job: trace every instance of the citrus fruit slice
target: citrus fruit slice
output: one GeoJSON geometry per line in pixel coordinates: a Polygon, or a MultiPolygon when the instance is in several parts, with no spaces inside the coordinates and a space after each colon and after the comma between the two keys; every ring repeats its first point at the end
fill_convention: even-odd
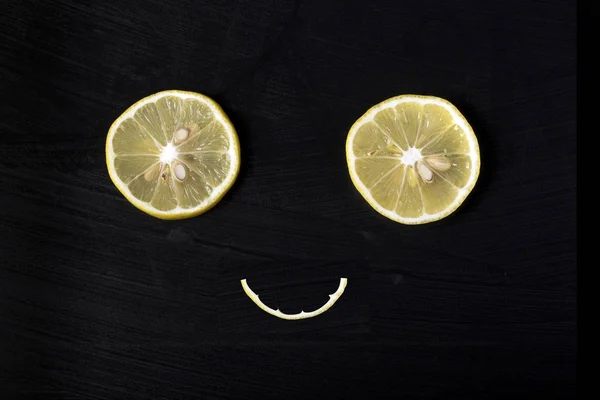
{"type": "Polygon", "coordinates": [[[340,282],[338,288],[334,293],[329,295],[329,300],[322,306],[318,309],[310,312],[306,312],[302,311],[296,314],[287,314],[282,312],[278,309],[273,309],[267,306],[260,300],[258,295],[249,288],[246,279],[240,280],[244,291],[255,304],[264,311],[279,318],[289,320],[296,320],[314,317],[323,313],[333,306],[333,305],[342,295],[347,285],[347,278],[340,278],[340,282]]]}
{"type": "Polygon", "coordinates": [[[443,99],[435,96],[401,95],[384,101],[372,107],[354,123],[349,132],[346,144],[346,155],[350,176],[356,188],[371,206],[381,214],[395,221],[406,224],[423,224],[439,220],[454,212],[463,202],[472,190],[478,178],[480,166],[480,158],[478,142],[471,126],[454,105],[443,99]]]}
{"type": "Polygon", "coordinates": [[[208,97],[198,93],[170,90],[157,93],[140,100],[124,112],[111,126],[106,139],[106,161],[110,177],[117,188],[136,208],[161,219],[182,219],[201,214],[215,205],[233,184],[239,172],[240,160],[238,137],[233,126],[220,106],[208,97]]]}

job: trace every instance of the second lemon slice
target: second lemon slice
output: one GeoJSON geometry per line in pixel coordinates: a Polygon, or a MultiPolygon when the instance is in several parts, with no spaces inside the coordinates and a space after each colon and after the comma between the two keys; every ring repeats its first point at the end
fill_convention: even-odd
{"type": "Polygon", "coordinates": [[[478,142],[471,126],[455,106],[443,99],[435,96],[401,95],[384,101],[371,108],[351,126],[346,145],[346,157],[351,178],[357,189],[373,208],[390,219],[405,224],[421,224],[435,221],[445,217],[456,210],[472,190],[478,178],[480,166],[480,158],[478,142]]]}
{"type": "Polygon", "coordinates": [[[123,113],[111,126],[106,140],[106,161],[110,177],[121,193],[136,207],[149,214],[162,219],[178,219],[187,218],[203,213],[215,205],[233,184],[238,174],[240,165],[239,144],[235,129],[219,105],[209,98],[199,93],[172,90],[160,92],[140,100],[123,113]]]}

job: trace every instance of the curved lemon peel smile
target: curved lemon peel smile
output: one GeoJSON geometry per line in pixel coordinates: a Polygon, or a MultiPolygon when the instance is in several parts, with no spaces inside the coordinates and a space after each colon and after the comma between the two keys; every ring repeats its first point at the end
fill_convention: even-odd
{"type": "Polygon", "coordinates": [[[329,300],[322,306],[318,309],[310,312],[306,312],[302,311],[297,314],[287,314],[282,312],[278,309],[275,310],[267,306],[260,300],[258,295],[250,289],[245,279],[240,280],[244,291],[255,304],[264,311],[276,317],[287,320],[296,320],[314,317],[323,313],[333,306],[333,305],[342,295],[347,285],[347,278],[340,278],[340,283],[337,290],[332,294],[329,295],[329,300]]]}

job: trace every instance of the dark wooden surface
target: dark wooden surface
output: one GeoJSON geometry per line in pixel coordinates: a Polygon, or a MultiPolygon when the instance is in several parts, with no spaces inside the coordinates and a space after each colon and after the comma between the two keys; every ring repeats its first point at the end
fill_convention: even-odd
{"type": "Polygon", "coordinates": [[[384,0],[365,1],[277,0],[201,1],[25,1],[3,0],[0,11],[0,399],[226,399],[575,398],[576,250],[575,1],[500,1],[384,0]],[[433,94],[452,101],[472,123],[480,142],[483,167],[476,189],[455,215],[426,226],[405,226],[389,221],[372,210],[352,186],[345,164],[344,146],[348,128],[370,105],[402,93],[433,94]],[[135,209],[114,188],[105,169],[104,144],[108,127],[123,110],[142,97],[167,88],[204,92],[222,105],[239,131],[243,159],[240,178],[215,210],[191,220],[173,222],[159,221],[135,209]],[[350,278],[346,292],[333,308],[317,318],[294,322],[278,320],[259,310],[243,293],[238,280],[246,278],[267,304],[291,313],[316,308],[334,291],[341,276],[350,278]]]}

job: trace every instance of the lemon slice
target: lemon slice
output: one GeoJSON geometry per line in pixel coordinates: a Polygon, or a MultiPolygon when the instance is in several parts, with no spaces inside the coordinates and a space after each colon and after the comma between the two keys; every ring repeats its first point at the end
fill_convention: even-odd
{"type": "Polygon", "coordinates": [[[241,280],[241,284],[245,293],[260,309],[276,317],[287,320],[297,320],[309,318],[317,316],[323,313],[333,306],[336,301],[341,297],[347,285],[347,278],[340,278],[340,282],[338,288],[334,293],[329,295],[329,300],[322,306],[316,310],[309,312],[302,311],[296,314],[287,314],[282,312],[278,309],[273,309],[264,304],[256,293],[252,291],[245,278],[241,280]]]}
{"type": "Polygon", "coordinates": [[[478,142],[472,128],[463,115],[449,102],[436,96],[402,95],[384,101],[374,106],[353,124],[348,135],[346,145],[346,155],[350,176],[356,188],[372,207],[386,217],[404,224],[423,224],[439,220],[454,212],[463,202],[472,190],[478,178],[480,167],[480,158],[478,142]]]}
{"type": "Polygon", "coordinates": [[[117,188],[135,207],[160,219],[182,219],[201,214],[215,205],[233,184],[238,174],[240,165],[240,155],[238,138],[233,126],[224,112],[213,100],[199,93],[171,90],[157,93],[138,101],[123,113],[111,126],[106,140],[106,161],[110,177],[117,188]]]}

